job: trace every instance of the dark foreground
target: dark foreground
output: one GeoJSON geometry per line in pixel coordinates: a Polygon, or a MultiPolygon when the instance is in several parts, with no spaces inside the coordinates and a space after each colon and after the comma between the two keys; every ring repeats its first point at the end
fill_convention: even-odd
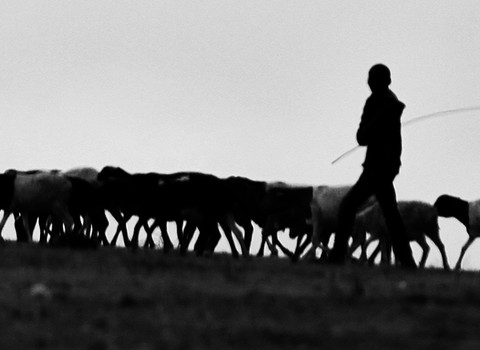
{"type": "Polygon", "coordinates": [[[363,267],[352,265],[343,268],[304,263],[293,264],[284,259],[265,259],[233,260],[229,255],[218,255],[210,258],[182,257],[175,254],[165,255],[156,251],[128,251],[124,249],[101,249],[94,251],[72,251],[10,244],[0,250],[0,349],[311,349],[480,349],[480,274],[470,272],[455,273],[436,270],[409,272],[393,269],[363,267]]]}

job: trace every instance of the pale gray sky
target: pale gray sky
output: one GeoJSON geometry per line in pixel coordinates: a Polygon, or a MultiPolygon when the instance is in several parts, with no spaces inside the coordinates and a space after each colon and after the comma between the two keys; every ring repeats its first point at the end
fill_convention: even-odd
{"type": "MultiPolygon", "coordinates": [[[[477,1],[247,1],[210,0],[202,1],[65,1],[4,1],[0,2],[0,112],[3,116],[1,159],[0,169],[69,168],[84,165],[100,168],[108,164],[121,166],[130,171],[173,172],[183,170],[197,170],[221,176],[240,175],[259,180],[276,180],[317,185],[353,183],[360,173],[363,152],[359,152],[333,166],[329,162],[355,144],[355,133],[364,102],[369,94],[366,78],[371,65],[382,61],[392,69],[392,88],[406,104],[404,120],[428,113],[480,104],[478,85],[480,81],[480,7],[477,1]]],[[[396,182],[398,198],[434,201],[441,193],[449,193],[470,200],[480,198],[480,164],[477,153],[480,149],[480,112],[429,120],[404,130],[403,168],[396,182]]],[[[453,264],[467,236],[463,228],[451,220],[441,219],[441,233],[453,264]]],[[[465,257],[464,267],[480,268],[480,243],[475,243],[465,257]]],[[[440,265],[440,256],[433,246],[429,263],[440,265]]]]}

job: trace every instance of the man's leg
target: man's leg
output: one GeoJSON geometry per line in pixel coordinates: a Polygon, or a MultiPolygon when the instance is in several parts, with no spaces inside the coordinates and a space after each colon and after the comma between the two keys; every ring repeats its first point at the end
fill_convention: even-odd
{"type": "Polygon", "coordinates": [[[365,173],[363,173],[355,184],[341,202],[338,215],[337,228],[335,235],[334,246],[329,255],[329,261],[333,263],[343,263],[346,257],[348,248],[348,241],[352,233],[354,223],[357,210],[360,205],[365,202],[368,197],[373,193],[373,185],[369,176],[365,173]]]}
{"type": "Polygon", "coordinates": [[[406,233],[403,221],[398,210],[396,195],[392,181],[380,179],[374,183],[376,183],[375,190],[375,194],[383,213],[387,227],[389,231],[392,245],[395,256],[402,266],[408,268],[417,268],[406,233]]]}

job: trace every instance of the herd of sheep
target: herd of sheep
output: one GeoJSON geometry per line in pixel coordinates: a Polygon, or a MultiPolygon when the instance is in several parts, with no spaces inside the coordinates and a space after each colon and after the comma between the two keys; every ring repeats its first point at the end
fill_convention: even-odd
{"type": "MultiPolygon", "coordinates": [[[[250,255],[254,223],[261,228],[262,242],[257,255],[264,255],[265,244],[275,256],[279,249],[294,261],[302,257],[316,258],[318,247],[327,255],[330,238],[336,231],[338,207],[350,186],[300,186],[277,182],[257,181],[242,177],[219,178],[213,175],[196,172],[182,172],[169,174],[151,173],[130,173],[118,167],[107,166],[99,171],[92,168],[78,168],[67,171],[26,171],[8,170],[0,175],[0,208],[5,212],[0,225],[0,235],[10,215],[14,216],[17,241],[31,242],[38,222],[38,243],[45,244],[89,245],[116,245],[120,234],[126,247],[138,247],[140,233],[145,234],[145,247],[161,246],[165,253],[175,248],[167,228],[167,222],[176,222],[177,247],[182,254],[186,254],[197,230],[198,236],[192,248],[197,255],[210,254],[214,251],[223,233],[227,239],[233,256],[245,255],[250,255]],[[286,248],[278,237],[278,232],[286,230],[297,243],[293,251],[286,248]],[[110,240],[106,233],[108,225],[107,212],[115,219],[117,226],[115,233],[110,240]],[[137,220],[132,233],[128,232],[127,223],[133,216],[137,220]],[[157,227],[161,232],[161,242],[155,242],[153,234],[157,227]]],[[[465,252],[476,237],[480,236],[480,202],[470,202],[448,195],[441,195],[433,204],[417,201],[399,201],[399,211],[404,221],[409,240],[417,242],[423,250],[419,266],[424,267],[429,253],[428,237],[440,251],[444,268],[449,269],[445,248],[439,236],[438,216],[454,217],[464,224],[469,235],[455,267],[459,270],[465,252]]],[[[360,261],[373,264],[377,255],[381,253],[381,263],[391,263],[391,245],[381,209],[372,197],[358,212],[350,247],[350,255],[360,247],[360,261]],[[367,246],[374,241],[379,241],[376,249],[367,257],[367,246]]]]}

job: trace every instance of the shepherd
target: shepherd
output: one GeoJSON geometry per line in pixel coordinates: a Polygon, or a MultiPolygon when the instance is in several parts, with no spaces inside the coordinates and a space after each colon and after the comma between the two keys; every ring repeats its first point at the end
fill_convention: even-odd
{"type": "Polygon", "coordinates": [[[328,262],[334,264],[343,264],[346,259],[348,247],[348,240],[352,233],[355,217],[357,210],[371,195],[375,196],[382,210],[389,233],[397,262],[404,268],[413,269],[417,268],[408,240],[403,222],[398,210],[395,190],[393,182],[400,170],[402,145],[401,134],[401,117],[405,106],[390,89],[391,77],[389,68],[383,64],[376,64],[369,69],[368,84],[372,92],[366,101],[356,137],[358,144],[367,148],[362,174],[343,200],[339,209],[337,232],[335,236],[334,246],[328,257],[328,262]]]}

